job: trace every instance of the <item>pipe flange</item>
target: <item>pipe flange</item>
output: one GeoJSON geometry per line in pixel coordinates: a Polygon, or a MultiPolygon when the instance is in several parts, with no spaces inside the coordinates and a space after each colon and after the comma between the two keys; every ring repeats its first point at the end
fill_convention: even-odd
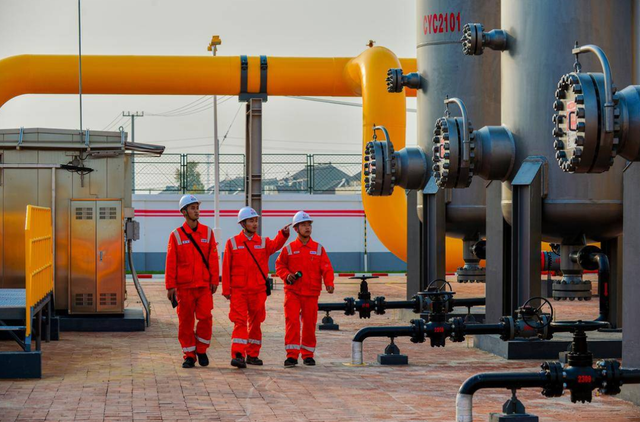
{"type": "Polygon", "coordinates": [[[374,298],[374,311],[377,315],[381,315],[385,314],[386,310],[385,312],[386,298],[383,296],[379,296],[374,298]]]}
{"type": "Polygon", "coordinates": [[[392,194],[395,186],[396,177],[395,176],[397,165],[397,157],[394,153],[394,149],[392,143],[388,141],[381,141],[373,140],[366,144],[364,155],[364,170],[363,170],[366,193],[371,196],[388,196],[392,194]]]}
{"type": "Polygon", "coordinates": [[[618,97],[614,94],[614,131],[606,132],[603,123],[605,112],[604,102],[605,94],[605,85],[603,73],[581,73],[573,72],[563,75],[559,82],[555,95],[553,122],[554,126],[553,133],[557,162],[563,171],[574,173],[599,173],[607,171],[613,164],[618,151],[619,141],[622,135],[620,127],[620,108],[618,104],[618,97]]]}
{"type": "Polygon", "coordinates": [[[437,120],[434,128],[433,147],[433,176],[435,177],[437,185],[442,188],[466,188],[471,184],[476,162],[475,147],[475,135],[470,120],[468,123],[469,137],[470,159],[468,168],[460,166],[463,147],[463,119],[458,117],[449,118],[444,117],[437,120]]]}
{"type": "Polygon", "coordinates": [[[420,318],[416,319],[412,319],[410,322],[413,326],[414,332],[410,339],[411,342],[416,343],[423,343],[426,339],[426,332],[425,321],[420,318]]]}
{"type": "Polygon", "coordinates": [[[620,388],[622,384],[621,364],[616,360],[611,359],[607,360],[597,361],[596,366],[602,377],[601,385],[598,389],[599,393],[607,395],[615,395],[619,394],[621,390],[620,388]]]}
{"type": "Polygon", "coordinates": [[[452,331],[450,335],[450,341],[455,342],[463,342],[465,339],[465,329],[466,327],[463,318],[453,318],[450,320],[452,331]]]}
{"type": "Polygon", "coordinates": [[[403,74],[403,70],[400,68],[393,68],[388,70],[386,79],[387,91],[390,93],[399,93],[403,91],[404,87],[407,87],[413,89],[419,89],[421,86],[421,79],[419,73],[410,73],[406,75],[403,74]]]}
{"type": "Polygon", "coordinates": [[[463,50],[463,54],[468,55],[482,55],[484,49],[482,43],[482,37],[484,30],[483,24],[478,23],[469,23],[464,25],[463,30],[463,35],[461,39],[463,50]]]}
{"type": "Polygon", "coordinates": [[[543,388],[542,393],[545,397],[558,397],[562,396],[564,388],[563,371],[563,367],[561,363],[557,362],[544,362],[541,366],[542,370],[547,374],[548,381],[543,388]]]}
{"type": "Polygon", "coordinates": [[[355,315],[356,307],[355,299],[352,297],[348,297],[344,299],[345,303],[345,315],[350,316],[355,315]]]}

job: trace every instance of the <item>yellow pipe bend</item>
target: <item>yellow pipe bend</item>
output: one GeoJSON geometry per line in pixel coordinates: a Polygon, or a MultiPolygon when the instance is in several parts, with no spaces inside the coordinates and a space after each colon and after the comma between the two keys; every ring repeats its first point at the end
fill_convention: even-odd
{"type": "MultiPolygon", "coordinates": [[[[405,73],[416,71],[416,59],[399,59],[389,50],[383,47],[374,47],[366,50],[355,58],[306,58],[268,57],[268,94],[276,96],[298,95],[303,96],[341,96],[348,97],[363,96],[363,146],[372,136],[373,124],[387,126],[396,149],[404,148],[406,124],[405,96],[416,96],[415,90],[407,90],[406,94],[388,94],[384,82],[387,70],[392,67],[402,67],[405,73]]],[[[85,55],[83,59],[83,94],[166,95],[238,95],[240,91],[240,56],[197,57],[191,56],[99,56],[85,55]]],[[[0,60],[0,107],[16,96],[27,94],[76,94],[78,90],[78,57],[74,55],[19,55],[0,60]]],[[[383,244],[399,258],[406,260],[406,197],[404,191],[398,189],[391,197],[371,197],[362,192],[364,210],[373,229],[383,244]]],[[[258,92],[260,85],[259,56],[248,57],[248,92],[258,92]]],[[[462,261],[457,257],[450,263],[453,268],[462,261]]]]}
{"type": "MultiPolygon", "coordinates": [[[[383,47],[374,47],[366,50],[357,57],[350,61],[346,69],[348,78],[352,85],[355,92],[361,94],[363,106],[362,131],[363,133],[362,150],[373,137],[373,126],[385,126],[394,145],[397,150],[405,147],[406,127],[406,106],[405,93],[388,93],[384,82],[388,69],[401,67],[400,62],[393,52],[383,47]]],[[[379,239],[394,255],[406,261],[407,204],[405,192],[401,189],[395,189],[391,196],[381,197],[368,196],[364,190],[364,181],[362,181],[362,201],[367,220],[379,239]]]]}

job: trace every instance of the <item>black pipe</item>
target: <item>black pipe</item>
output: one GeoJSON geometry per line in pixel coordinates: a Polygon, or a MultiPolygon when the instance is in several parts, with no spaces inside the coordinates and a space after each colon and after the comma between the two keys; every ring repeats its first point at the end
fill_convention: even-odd
{"type": "Polygon", "coordinates": [[[413,309],[416,305],[416,301],[414,300],[407,300],[403,301],[384,301],[384,308],[387,309],[413,309]]]}
{"type": "Polygon", "coordinates": [[[640,383],[640,369],[630,369],[622,368],[620,371],[621,376],[621,380],[623,383],[638,384],[640,383]]]}
{"type": "Polygon", "coordinates": [[[530,387],[544,387],[548,380],[547,374],[543,371],[538,373],[488,373],[475,375],[466,380],[460,388],[456,400],[456,420],[467,422],[473,421],[473,394],[481,389],[492,388],[516,389],[530,387]]]}
{"type": "Polygon", "coordinates": [[[548,379],[546,372],[530,373],[484,373],[475,375],[467,379],[460,388],[458,394],[463,394],[472,395],[480,389],[496,388],[517,389],[522,388],[543,387],[546,383],[548,379]]]}
{"type": "Polygon", "coordinates": [[[606,254],[601,252],[591,254],[591,259],[598,264],[598,284],[599,306],[599,315],[596,321],[609,321],[609,300],[610,268],[609,260],[606,254]]]}
{"type": "Polygon", "coordinates": [[[323,312],[330,311],[338,311],[342,310],[342,311],[346,309],[346,304],[345,302],[342,302],[338,303],[319,303],[318,306],[318,310],[323,312]]]}
{"type": "Polygon", "coordinates": [[[456,299],[451,299],[452,303],[452,307],[466,307],[481,306],[485,306],[486,304],[486,298],[454,298],[456,299]]]}
{"type": "Polygon", "coordinates": [[[401,326],[379,327],[366,327],[359,330],[355,335],[352,342],[363,342],[366,338],[373,337],[401,337],[412,336],[415,330],[413,325],[408,326],[401,326]]]}
{"type": "Polygon", "coordinates": [[[505,329],[505,323],[499,323],[497,324],[473,324],[465,325],[464,331],[466,335],[471,335],[494,334],[502,334],[505,329]]]}

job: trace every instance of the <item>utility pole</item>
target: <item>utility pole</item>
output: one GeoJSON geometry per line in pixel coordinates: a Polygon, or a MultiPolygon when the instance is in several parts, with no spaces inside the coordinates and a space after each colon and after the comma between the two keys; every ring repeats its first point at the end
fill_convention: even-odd
{"type": "MultiPolygon", "coordinates": [[[[221,239],[220,218],[219,188],[220,178],[219,146],[218,131],[217,106],[217,95],[213,95],[214,137],[214,214],[214,233],[216,240],[219,244],[221,239]]],[[[212,52],[213,57],[215,57],[217,53],[217,47],[222,44],[219,35],[214,35],[211,40],[207,50],[212,52]]],[[[219,265],[222,269],[222,261],[221,263],[222,254],[219,253],[219,265]]]]}
{"type": "Polygon", "coordinates": [[[140,117],[144,117],[144,112],[139,112],[137,111],[133,114],[129,111],[125,113],[123,110],[123,117],[131,117],[131,142],[135,142],[135,118],[140,117]]]}
{"type": "MultiPolygon", "coordinates": [[[[123,110],[123,117],[131,117],[131,143],[135,142],[135,118],[144,117],[144,112],[139,112],[137,111],[133,114],[129,111],[125,113],[123,110]]],[[[135,193],[135,156],[135,152],[132,152],[132,159],[131,163],[132,173],[132,185],[133,193],[135,193]]]]}

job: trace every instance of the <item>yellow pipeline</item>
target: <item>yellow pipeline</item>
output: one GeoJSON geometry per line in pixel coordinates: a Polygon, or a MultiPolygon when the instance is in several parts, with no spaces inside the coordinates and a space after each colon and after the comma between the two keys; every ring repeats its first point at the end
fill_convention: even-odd
{"type": "MultiPolygon", "coordinates": [[[[405,73],[416,71],[416,59],[398,59],[388,48],[374,47],[366,50],[356,58],[298,58],[268,57],[268,94],[274,96],[363,96],[363,147],[371,138],[373,124],[386,126],[397,150],[405,146],[405,94],[387,94],[384,81],[388,68],[401,66],[405,73]]],[[[240,57],[142,56],[90,56],[83,56],[83,94],[167,95],[238,95],[240,91],[240,57]]],[[[78,92],[78,57],[71,55],[21,55],[0,60],[0,107],[12,98],[25,94],[74,94],[78,92]]],[[[391,197],[372,197],[362,194],[364,210],[373,229],[383,244],[399,258],[406,260],[406,198],[403,190],[398,189],[391,197]]],[[[260,87],[259,57],[249,57],[248,92],[258,92],[260,87]]],[[[448,255],[450,268],[454,268],[462,263],[460,250],[448,255]]],[[[415,90],[408,90],[407,95],[415,97],[415,90]]]]}

